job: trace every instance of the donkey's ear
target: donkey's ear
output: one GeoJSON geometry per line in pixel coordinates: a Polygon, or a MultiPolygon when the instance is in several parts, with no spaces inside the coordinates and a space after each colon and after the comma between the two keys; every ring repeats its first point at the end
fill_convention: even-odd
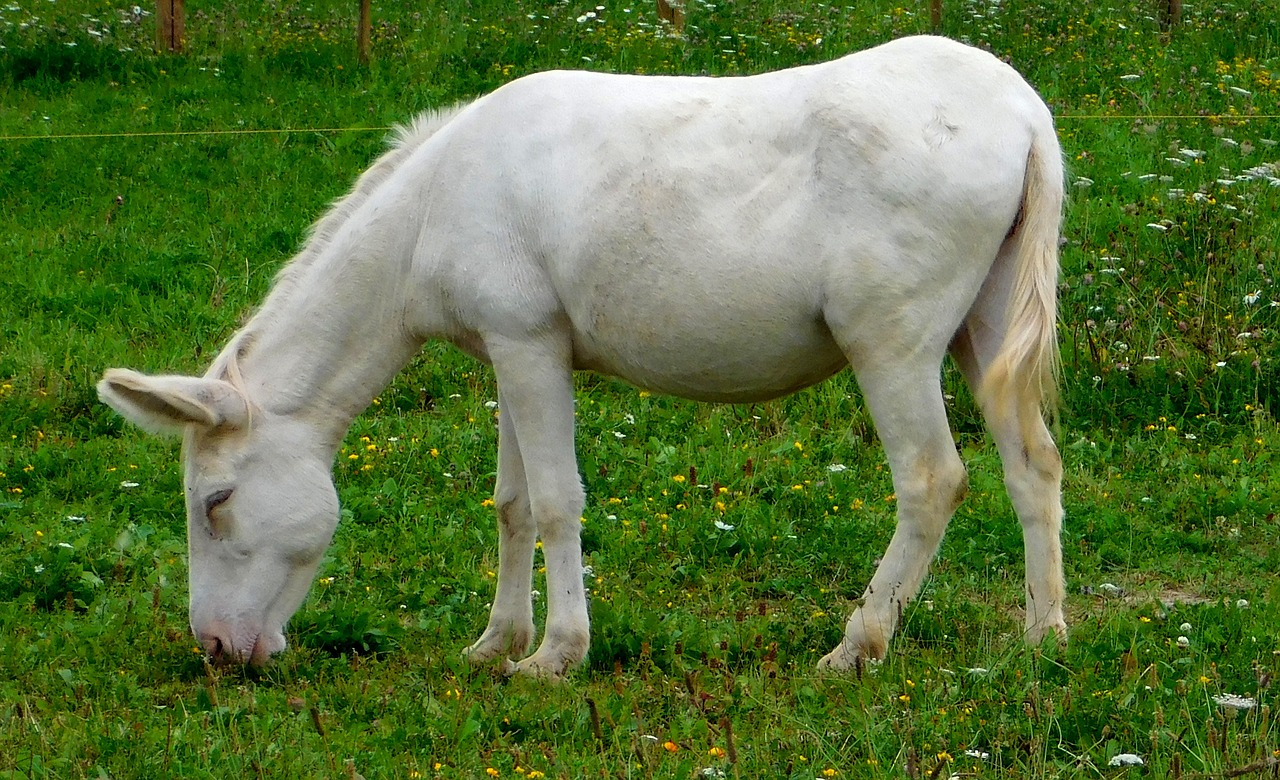
{"type": "Polygon", "coordinates": [[[180,433],[188,424],[210,429],[221,426],[235,428],[247,426],[249,416],[248,405],[243,395],[231,384],[223,380],[177,375],[150,376],[126,369],[108,369],[97,386],[99,398],[131,422],[146,430],[157,433],[180,433]]]}

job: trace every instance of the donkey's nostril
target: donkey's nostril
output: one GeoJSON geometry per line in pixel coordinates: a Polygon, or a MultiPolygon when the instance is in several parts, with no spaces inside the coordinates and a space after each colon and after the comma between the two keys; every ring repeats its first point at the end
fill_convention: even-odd
{"type": "Polygon", "coordinates": [[[229,642],[225,641],[221,632],[216,630],[196,632],[196,637],[201,647],[210,660],[217,662],[226,662],[232,649],[229,642]]]}

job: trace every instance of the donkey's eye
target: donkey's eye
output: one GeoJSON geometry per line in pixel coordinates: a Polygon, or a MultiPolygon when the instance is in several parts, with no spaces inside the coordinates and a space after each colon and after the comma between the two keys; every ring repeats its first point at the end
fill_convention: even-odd
{"type": "Polygon", "coordinates": [[[229,499],[233,491],[230,489],[223,489],[209,495],[205,501],[205,508],[206,516],[211,522],[213,519],[212,512],[229,499]]]}

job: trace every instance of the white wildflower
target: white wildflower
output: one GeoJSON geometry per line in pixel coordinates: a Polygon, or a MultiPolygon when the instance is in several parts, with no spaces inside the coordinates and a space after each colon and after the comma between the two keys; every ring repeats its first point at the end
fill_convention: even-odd
{"type": "Polygon", "coordinates": [[[1248,294],[1243,297],[1243,302],[1247,305],[1252,305],[1256,304],[1261,296],[1262,292],[1260,289],[1248,294]]]}
{"type": "Polygon", "coordinates": [[[1236,603],[1237,608],[1242,609],[1248,609],[1250,605],[1247,599],[1239,599],[1236,603]]]}
{"type": "Polygon", "coordinates": [[[1250,697],[1236,695],[1228,693],[1211,697],[1215,703],[1227,709],[1238,710],[1251,710],[1257,707],[1257,701],[1250,697]]]}
{"type": "Polygon", "coordinates": [[[139,486],[139,482],[129,481],[121,481],[120,486],[121,488],[128,489],[135,488],[139,486]]]}
{"type": "Polygon", "coordinates": [[[1145,763],[1141,757],[1132,753],[1121,753],[1114,756],[1109,760],[1108,765],[1112,767],[1131,766],[1143,766],[1145,763]]]}
{"type": "Polygon", "coordinates": [[[1243,96],[1250,96],[1253,94],[1248,90],[1234,86],[1229,87],[1229,89],[1236,94],[1243,96]]]}
{"type": "Polygon", "coordinates": [[[1204,157],[1205,153],[1203,150],[1180,148],[1178,153],[1184,157],[1191,159],[1200,159],[1204,157]]]}
{"type": "Polygon", "coordinates": [[[1158,223],[1148,223],[1146,227],[1156,230],[1160,232],[1166,232],[1168,229],[1168,227],[1162,224],[1158,223]]]}
{"type": "Polygon", "coordinates": [[[719,530],[727,532],[735,530],[735,526],[731,524],[727,524],[720,520],[714,521],[714,526],[719,530]]]}
{"type": "Polygon", "coordinates": [[[1095,183],[1092,179],[1085,177],[1080,177],[1074,182],[1074,186],[1078,188],[1086,188],[1090,187],[1095,183]]]}
{"type": "Polygon", "coordinates": [[[847,466],[843,464],[839,463],[835,463],[828,466],[827,470],[832,473],[838,473],[843,472],[847,470],[847,466]]]}
{"type": "Polygon", "coordinates": [[[1188,637],[1184,635],[1177,637],[1176,643],[1178,648],[1183,649],[1187,649],[1190,645],[1190,641],[1188,637]]]}
{"type": "Polygon", "coordinates": [[[1127,74],[1120,76],[1120,80],[1127,82],[1136,81],[1142,77],[1138,74],[1127,74]]]}
{"type": "Polygon", "coordinates": [[[1190,633],[1193,629],[1192,625],[1188,622],[1184,622],[1179,626],[1179,630],[1184,633],[1190,633]]]}

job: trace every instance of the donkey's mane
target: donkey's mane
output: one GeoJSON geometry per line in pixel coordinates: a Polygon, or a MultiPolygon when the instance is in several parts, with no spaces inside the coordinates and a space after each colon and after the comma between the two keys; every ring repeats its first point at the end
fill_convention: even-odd
{"type": "Polygon", "coordinates": [[[446,108],[424,111],[405,124],[394,126],[387,140],[388,150],[358,177],[351,191],[332,203],[324,215],[311,226],[300,250],[276,275],[270,294],[248,322],[236,333],[211,365],[206,375],[232,382],[243,394],[245,390],[239,368],[239,360],[252,344],[258,321],[271,308],[294,294],[306,272],[332,241],[348,218],[385,182],[401,163],[470,104],[467,100],[446,108]]]}

